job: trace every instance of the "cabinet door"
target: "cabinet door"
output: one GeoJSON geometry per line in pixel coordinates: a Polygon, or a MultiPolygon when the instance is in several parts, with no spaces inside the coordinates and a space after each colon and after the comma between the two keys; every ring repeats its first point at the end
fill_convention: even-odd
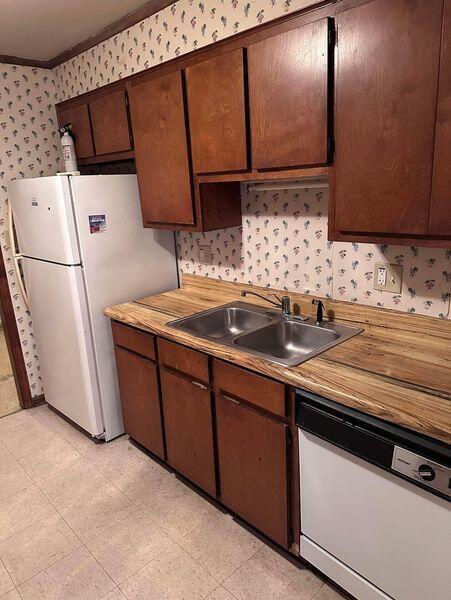
{"type": "Polygon", "coordinates": [[[164,460],[164,450],[162,424],[157,369],[155,364],[130,352],[116,346],[115,351],[117,369],[121,399],[122,411],[125,431],[135,440],[164,460]]]}
{"type": "Polygon", "coordinates": [[[216,407],[218,452],[221,501],[228,507],[282,546],[288,547],[288,502],[287,479],[287,426],[252,410],[218,393],[216,407]]]}
{"type": "Polygon", "coordinates": [[[432,192],[429,226],[429,233],[451,236],[451,0],[445,0],[440,65],[439,86],[436,129],[432,192]]]}
{"type": "Polygon", "coordinates": [[[195,173],[221,172],[246,170],[248,166],[247,154],[244,77],[243,50],[239,49],[197,64],[187,68],[186,73],[191,144],[193,160],[193,169],[195,173]]]}
{"type": "Polygon", "coordinates": [[[68,123],[72,123],[72,128],[75,138],[75,149],[77,158],[86,158],[94,156],[94,150],[91,127],[89,111],[87,104],[82,104],[78,106],[58,109],[58,120],[60,127],[68,123]]]}
{"type": "Polygon", "coordinates": [[[129,94],[132,124],[135,147],[135,157],[143,216],[144,223],[194,224],[193,201],[186,130],[182,75],[180,71],[174,71],[160,78],[151,80],[130,89],[129,94]]]}
{"type": "Polygon", "coordinates": [[[161,369],[161,377],[167,451],[167,459],[170,465],[212,495],[216,496],[215,468],[214,461],[212,422],[211,399],[210,391],[207,387],[161,369]]]}
{"type": "Polygon", "coordinates": [[[252,45],[248,49],[251,133],[252,163],[254,168],[259,169],[294,167],[326,163],[328,159],[328,71],[329,23],[327,18],[278,35],[252,45]]]}
{"type": "Polygon", "coordinates": [[[96,155],[100,155],[130,150],[131,148],[131,142],[129,129],[125,93],[124,89],[104,96],[90,102],[90,112],[96,155]]]}
{"type": "Polygon", "coordinates": [[[335,192],[335,227],[338,231],[405,234],[427,234],[430,200],[442,9],[443,0],[374,0],[345,11],[337,17],[338,55],[336,89],[335,134],[336,139],[335,192]]]}

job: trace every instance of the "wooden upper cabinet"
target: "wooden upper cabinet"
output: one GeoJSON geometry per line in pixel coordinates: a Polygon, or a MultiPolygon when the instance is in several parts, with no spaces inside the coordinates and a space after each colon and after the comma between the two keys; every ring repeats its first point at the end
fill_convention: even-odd
{"type": "Polygon", "coordinates": [[[238,49],[234,51],[188,67],[186,71],[190,132],[193,163],[194,173],[228,172],[248,169],[246,123],[245,92],[243,50],[238,49]]]}
{"type": "Polygon", "coordinates": [[[135,148],[135,157],[143,216],[144,224],[194,224],[195,220],[194,216],[189,154],[187,140],[182,73],[178,70],[133,87],[129,91],[130,108],[135,148]]]}
{"type": "Polygon", "coordinates": [[[429,225],[429,233],[439,235],[451,236],[451,0],[445,0],[440,65],[439,85],[434,159],[431,206],[429,225]]]}
{"type": "Polygon", "coordinates": [[[89,104],[96,155],[108,154],[123,151],[131,150],[131,141],[128,120],[125,93],[124,89],[119,91],[102,96],[90,102],[89,104]]]}
{"type": "Polygon", "coordinates": [[[280,34],[249,46],[248,53],[252,164],[255,169],[286,168],[328,163],[328,127],[329,19],[322,20],[280,34]]]}
{"type": "Polygon", "coordinates": [[[427,233],[431,192],[432,158],[433,154],[443,0],[375,0],[343,11],[337,18],[337,55],[335,129],[336,140],[335,157],[335,228],[339,231],[422,235],[427,233]]]}
{"type": "Polygon", "coordinates": [[[58,120],[60,128],[61,127],[71,122],[72,126],[72,131],[75,137],[75,149],[77,158],[88,158],[94,156],[94,149],[88,104],[82,104],[72,107],[65,107],[58,108],[58,120]]]}

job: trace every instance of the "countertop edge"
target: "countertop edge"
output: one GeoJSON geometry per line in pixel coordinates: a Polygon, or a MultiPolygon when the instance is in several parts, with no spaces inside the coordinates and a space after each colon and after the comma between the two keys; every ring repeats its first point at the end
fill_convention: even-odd
{"type": "Polygon", "coordinates": [[[421,418],[415,415],[414,405],[407,400],[403,411],[392,406],[388,406],[386,402],[365,401],[361,393],[351,391],[353,386],[340,384],[336,387],[318,380],[318,375],[331,369],[341,372],[341,376],[352,375],[361,380],[359,385],[367,385],[378,388],[390,387],[395,396],[406,392],[419,398],[422,396],[432,403],[426,408],[434,413],[440,410],[433,402],[448,403],[451,397],[445,393],[441,394],[434,390],[420,389],[414,384],[362,369],[357,366],[346,365],[326,357],[327,352],[311,359],[302,365],[305,375],[294,371],[292,367],[285,367],[250,355],[238,350],[231,351],[220,344],[169,327],[168,323],[179,315],[170,315],[164,310],[144,305],[137,301],[109,307],[103,313],[108,317],[114,320],[189,347],[195,350],[209,354],[214,357],[253,371],[264,376],[272,378],[289,386],[301,388],[328,398],[344,405],[406,428],[448,445],[451,443],[451,432],[439,428],[431,423],[425,423],[425,417],[421,418]],[[156,323],[149,325],[126,313],[127,307],[131,309],[140,306],[165,318],[165,322],[160,325],[156,323]]]}

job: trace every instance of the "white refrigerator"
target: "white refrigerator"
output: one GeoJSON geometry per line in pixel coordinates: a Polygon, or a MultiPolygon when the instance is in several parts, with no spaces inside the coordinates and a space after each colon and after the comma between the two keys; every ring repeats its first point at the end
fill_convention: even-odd
{"type": "Polygon", "coordinates": [[[136,175],[100,175],[96,176],[62,176],[13,180],[9,186],[10,198],[30,311],[33,323],[46,401],[94,437],[108,441],[123,433],[123,426],[110,323],[102,312],[107,306],[132,300],[178,287],[178,281],[173,232],[144,229],[142,221],[136,175]]]}

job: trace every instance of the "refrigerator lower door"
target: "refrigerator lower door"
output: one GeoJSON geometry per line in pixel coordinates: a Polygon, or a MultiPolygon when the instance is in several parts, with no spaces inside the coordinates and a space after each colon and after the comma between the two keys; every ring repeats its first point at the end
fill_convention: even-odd
{"type": "Polygon", "coordinates": [[[33,259],[25,258],[23,262],[24,272],[37,347],[46,400],[52,406],[93,436],[101,436],[103,432],[103,422],[100,408],[98,388],[90,329],[81,266],[65,266],[33,259]]]}

